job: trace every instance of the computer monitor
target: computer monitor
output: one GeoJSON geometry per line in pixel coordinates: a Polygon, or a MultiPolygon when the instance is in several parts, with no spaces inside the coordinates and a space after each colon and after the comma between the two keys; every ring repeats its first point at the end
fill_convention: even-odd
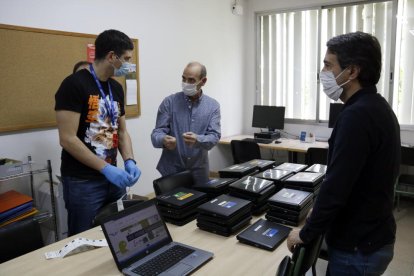
{"type": "Polygon", "coordinates": [[[329,115],[329,119],[328,126],[329,128],[333,128],[338,117],[341,111],[342,111],[343,105],[342,103],[330,103],[329,115]]]}
{"type": "Polygon", "coordinates": [[[252,123],[252,127],[261,128],[267,128],[269,132],[272,132],[276,129],[284,129],[285,107],[283,106],[274,106],[254,105],[252,123]]]}

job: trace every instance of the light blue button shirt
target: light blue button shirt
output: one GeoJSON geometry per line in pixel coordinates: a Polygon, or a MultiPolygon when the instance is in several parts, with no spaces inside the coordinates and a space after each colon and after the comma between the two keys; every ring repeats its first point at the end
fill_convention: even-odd
{"type": "Polygon", "coordinates": [[[159,107],[156,122],[156,126],[151,135],[151,139],[154,147],[159,148],[163,148],[163,140],[166,135],[174,136],[178,142],[175,150],[168,150],[164,148],[158,164],[157,169],[163,176],[179,172],[184,170],[191,169],[196,183],[204,183],[208,181],[209,168],[208,159],[208,151],[216,145],[220,139],[221,135],[220,112],[220,105],[216,100],[203,94],[199,99],[193,102],[181,91],[165,98],[159,107]],[[197,136],[197,141],[192,147],[185,144],[181,134],[186,132],[194,132],[197,136]]]}

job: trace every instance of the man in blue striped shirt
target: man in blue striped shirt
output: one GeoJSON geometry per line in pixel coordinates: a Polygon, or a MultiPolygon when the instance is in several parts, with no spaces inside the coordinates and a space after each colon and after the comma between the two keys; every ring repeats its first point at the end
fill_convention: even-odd
{"type": "Polygon", "coordinates": [[[157,167],[162,176],[173,174],[185,170],[191,170],[196,183],[207,183],[209,172],[208,151],[214,147],[218,142],[221,136],[220,113],[220,105],[216,100],[204,94],[202,88],[205,84],[207,80],[207,74],[205,66],[197,62],[191,62],[185,68],[182,77],[182,91],[169,96],[165,98],[159,107],[157,116],[156,125],[151,135],[152,143],[155,148],[163,148],[162,154],[157,167]]]}

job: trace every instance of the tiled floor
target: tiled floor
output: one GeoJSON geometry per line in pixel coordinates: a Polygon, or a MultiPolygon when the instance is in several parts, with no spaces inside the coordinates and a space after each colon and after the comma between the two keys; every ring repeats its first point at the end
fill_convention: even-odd
{"type": "MultiPolygon", "coordinates": [[[[394,212],[397,223],[397,236],[394,253],[394,258],[383,275],[390,276],[414,276],[414,199],[409,199],[401,198],[400,211],[395,210],[394,212]]],[[[326,272],[327,262],[323,260],[319,259],[316,266],[318,276],[323,276],[326,272]]],[[[312,275],[311,271],[307,271],[306,276],[310,276],[312,275]]]]}

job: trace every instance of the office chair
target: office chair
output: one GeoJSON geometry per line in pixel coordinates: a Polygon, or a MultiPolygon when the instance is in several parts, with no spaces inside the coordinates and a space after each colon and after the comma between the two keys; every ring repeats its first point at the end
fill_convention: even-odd
{"type": "Polygon", "coordinates": [[[276,273],[276,276],[295,276],[304,275],[312,267],[312,275],[316,276],[316,264],[323,239],[323,235],[320,235],[308,244],[302,244],[297,246],[293,252],[292,257],[286,256],[281,262],[276,273]]]}
{"type": "Polygon", "coordinates": [[[40,226],[38,221],[31,218],[19,221],[18,221],[0,228],[0,240],[1,248],[0,259],[0,263],[2,263],[30,252],[34,250],[38,249],[44,246],[44,244],[41,233],[40,226]]]}
{"type": "Polygon", "coordinates": [[[310,166],[310,165],[317,164],[327,165],[328,149],[326,148],[317,148],[309,147],[306,154],[306,164],[310,166]]]}
{"type": "MultiPolygon", "coordinates": [[[[397,177],[397,182],[395,186],[395,191],[397,210],[401,210],[399,208],[400,199],[400,195],[403,195],[414,196],[414,174],[410,174],[406,173],[408,174],[400,174],[398,178],[397,177]]],[[[404,165],[408,167],[408,169],[413,169],[410,167],[414,166],[414,148],[410,147],[402,146],[401,149],[401,165],[404,165]]]]}
{"type": "Polygon", "coordinates": [[[191,171],[188,170],[174,174],[168,175],[154,180],[153,183],[154,190],[156,195],[160,195],[167,192],[172,190],[178,187],[189,187],[193,186],[194,182],[193,177],[191,171]]]}
{"type": "MultiPolygon", "coordinates": [[[[118,212],[118,209],[117,202],[113,202],[106,205],[99,210],[93,221],[93,227],[98,226],[100,225],[102,220],[107,216],[118,212]]],[[[123,203],[124,209],[126,209],[137,204],[144,202],[148,198],[137,196],[140,198],[134,199],[126,199],[122,201],[123,203]]]]}
{"type": "Polygon", "coordinates": [[[249,161],[253,159],[262,159],[259,145],[255,142],[251,141],[231,140],[231,147],[234,164],[238,164],[243,163],[249,161]]]}

